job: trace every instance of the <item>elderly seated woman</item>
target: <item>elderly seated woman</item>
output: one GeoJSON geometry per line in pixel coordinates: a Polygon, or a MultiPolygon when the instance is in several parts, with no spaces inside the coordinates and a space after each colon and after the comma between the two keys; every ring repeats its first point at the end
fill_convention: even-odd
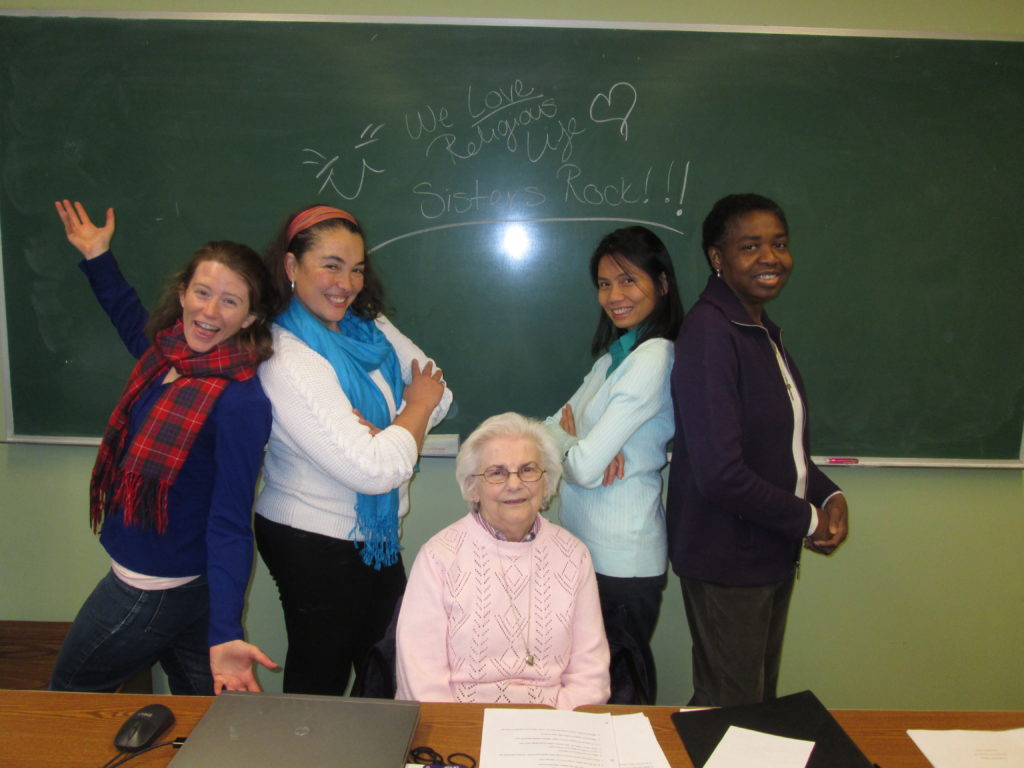
{"type": "Polygon", "coordinates": [[[555,443],[542,424],[511,412],[488,418],[465,441],[456,459],[456,476],[470,513],[431,538],[421,549],[412,568],[397,626],[397,698],[424,701],[545,704],[564,709],[606,702],[609,696],[609,651],[603,625],[594,570],[586,547],[567,531],[539,516],[558,487],[562,466],[555,443]]]}

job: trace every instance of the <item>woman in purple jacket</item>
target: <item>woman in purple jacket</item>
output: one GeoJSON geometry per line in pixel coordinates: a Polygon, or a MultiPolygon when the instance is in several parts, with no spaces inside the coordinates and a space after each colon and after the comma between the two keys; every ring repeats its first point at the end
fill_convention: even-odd
{"type": "Polygon", "coordinates": [[[676,429],[668,492],[667,519],[670,559],[680,579],[693,646],[694,705],[724,706],[762,701],[775,697],[786,615],[802,544],[816,553],[831,554],[847,536],[847,504],[839,488],[810,461],[804,386],[796,365],[782,344],[781,331],[764,312],[764,304],[779,295],[793,268],[786,217],[777,203],[758,195],[744,194],[719,199],[703,223],[703,248],[712,273],[699,300],[687,316],[677,342],[672,382],[676,429]]]}

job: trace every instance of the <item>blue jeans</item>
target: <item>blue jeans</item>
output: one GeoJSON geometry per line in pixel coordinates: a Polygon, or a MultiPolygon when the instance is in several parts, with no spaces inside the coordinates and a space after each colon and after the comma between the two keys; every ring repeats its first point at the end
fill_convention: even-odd
{"type": "Polygon", "coordinates": [[[101,580],[82,606],[61,648],[50,681],[50,690],[93,692],[110,692],[142,670],[159,661],[167,675],[171,692],[175,694],[213,695],[207,634],[209,597],[206,577],[200,577],[183,586],[168,590],[140,590],[121,581],[111,571],[101,580]]]}

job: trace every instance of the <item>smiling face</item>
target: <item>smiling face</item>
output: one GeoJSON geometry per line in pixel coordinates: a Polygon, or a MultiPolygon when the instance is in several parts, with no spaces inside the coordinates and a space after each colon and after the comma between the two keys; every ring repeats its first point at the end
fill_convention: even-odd
{"type": "Polygon", "coordinates": [[[777,296],[789,278],[793,265],[786,228],[775,214],[768,211],[753,211],[734,218],[729,222],[722,243],[709,247],[708,253],[712,268],[721,271],[721,277],[739,299],[753,320],[760,323],[763,304],[777,296]]]}
{"type": "Polygon", "coordinates": [[[250,312],[250,299],[248,285],[238,273],[218,261],[206,260],[198,264],[188,285],[179,291],[179,298],[182,308],[182,318],[186,343],[194,352],[205,353],[220,343],[234,336],[238,331],[251,325],[256,316],[250,312]]]}
{"type": "Polygon", "coordinates": [[[334,228],[322,232],[299,260],[290,252],[285,255],[285,269],[288,277],[294,284],[294,294],[307,310],[329,329],[337,331],[340,322],[364,286],[365,258],[364,242],[361,236],[343,228],[334,228]]]}
{"type": "MultiPolygon", "coordinates": [[[[530,531],[543,503],[545,491],[546,475],[536,482],[524,483],[517,474],[510,474],[507,481],[502,484],[490,484],[482,477],[476,477],[471,499],[479,505],[479,512],[487,523],[513,541],[520,541],[530,531]]],[[[480,452],[480,458],[476,473],[481,473],[490,466],[505,467],[508,471],[516,472],[526,465],[533,463],[543,467],[541,454],[534,440],[528,437],[496,437],[486,444],[480,452]]]]}
{"type": "Polygon", "coordinates": [[[664,284],[656,286],[655,282],[648,274],[621,255],[609,254],[602,257],[598,265],[597,278],[598,302],[613,324],[619,329],[626,331],[633,329],[645,321],[655,309],[660,296],[665,294],[666,288],[664,284]]]}

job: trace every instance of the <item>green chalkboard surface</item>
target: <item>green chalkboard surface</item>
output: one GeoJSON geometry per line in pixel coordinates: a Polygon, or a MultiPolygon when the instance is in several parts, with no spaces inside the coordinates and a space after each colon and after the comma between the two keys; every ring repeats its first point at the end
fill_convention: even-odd
{"type": "Polygon", "coordinates": [[[507,408],[543,416],[557,411],[590,367],[589,342],[599,312],[585,266],[601,234],[629,223],[644,222],[665,238],[691,305],[708,274],[699,246],[699,223],[715,199],[732,191],[758,191],[778,199],[789,215],[796,272],[771,310],[808,381],[814,454],[990,459],[1019,459],[1024,418],[1024,326],[1019,308],[1024,236],[1024,43],[534,27],[32,17],[0,17],[0,220],[13,434],[58,436],[99,435],[132,363],[89,293],[51,205],[56,197],[80,198],[97,217],[110,204],[119,214],[115,251],[146,302],[196,247],[208,239],[237,239],[262,249],[286,212],[316,200],[346,207],[364,219],[397,325],[440,362],[457,397],[457,412],[438,431],[467,433],[484,416],[507,408]]]}

